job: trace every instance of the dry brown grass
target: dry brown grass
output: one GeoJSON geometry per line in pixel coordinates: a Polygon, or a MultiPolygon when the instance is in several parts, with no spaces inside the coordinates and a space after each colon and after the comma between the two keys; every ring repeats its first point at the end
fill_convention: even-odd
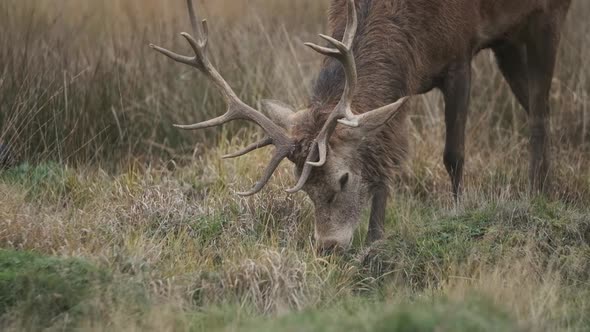
{"type": "MultiPolygon", "coordinates": [[[[50,159],[67,162],[98,162],[111,168],[116,160],[140,157],[170,157],[171,148],[180,153],[190,151],[195,135],[182,135],[170,127],[172,122],[189,122],[209,117],[220,109],[221,104],[205,82],[189,70],[165,61],[147,47],[150,41],[181,50],[187,48],[177,34],[187,26],[183,3],[174,6],[161,1],[109,1],[105,2],[47,1],[40,4],[36,1],[11,1],[0,3],[0,28],[11,33],[2,34],[0,58],[2,80],[0,85],[3,140],[11,143],[27,160],[50,159]]],[[[206,16],[211,18],[213,32],[212,53],[223,73],[233,84],[244,99],[255,104],[261,96],[281,96],[284,100],[297,104],[302,103],[311,74],[310,66],[316,65],[316,57],[297,46],[323,28],[322,2],[262,5],[260,0],[247,7],[234,1],[231,5],[218,2],[204,4],[206,16]]],[[[195,137],[202,141],[213,133],[208,132],[195,137]]]]}

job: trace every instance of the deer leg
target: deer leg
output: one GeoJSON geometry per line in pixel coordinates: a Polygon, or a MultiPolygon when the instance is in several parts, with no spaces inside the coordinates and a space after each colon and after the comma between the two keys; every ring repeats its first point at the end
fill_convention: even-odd
{"type": "Polygon", "coordinates": [[[455,65],[450,68],[443,82],[441,89],[444,95],[445,105],[446,141],[444,156],[444,163],[451,180],[453,195],[457,200],[461,192],[461,188],[463,172],[465,148],[465,130],[470,96],[471,74],[471,68],[470,61],[466,61],[455,65]]]}
{"type": "Polygon", "coordinates": [[[366,240],[366,244],[369,245],[374,242],[380,240],[384,237],[384,228],[385,218],[387,203],[389,196],[389,188],[385,185],[380,185],[373,192],[371,213],[369,223],[368,232],[366,240]]]}
{"type": "Polygon", "coordinates": [[[493,48],[497,61],[499,67],[505,79],[509,85],[513,93],[526,112],[529,113],[529,88],[527,64],[527,50],[525,45],[518,45],[507,42],[498,45],[493,48]]]}
{"type": "Polygon", "coordinates": [[[531,191],[535,193],[544,191],[550,167],[549,153],[550,145],[550,123],[549,96],[554,70],[559,40],[558,30],[552,20],[540,18],[533,22],[527,40],[527,59],[529,78],[529,103],[530,107],[529,116],[530,142],[530,168],[529,175],[531,191]]]}

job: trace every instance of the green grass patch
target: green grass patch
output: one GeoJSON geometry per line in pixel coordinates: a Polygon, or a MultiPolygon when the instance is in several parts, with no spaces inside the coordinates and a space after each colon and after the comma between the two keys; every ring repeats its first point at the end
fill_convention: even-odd
{"type": "Polygon", "coordinates": [[[451,331],[455,332],[468,331],[519,331],[518,323],[510,314],[500,308],[484,297],[473,295],[459,301],[442,296],[429,296],[412,301],[386,302],[375,302],[358,299],[349,299],[343,302],[335,303],[329,308],[319,309],[315,308],[276,317],[252,317],[246,308],[208,312],[195,315],[192,321],[194,330],[203,330],[212,331],[221,330],[264,331],[387,331],[395,332],[410,331],[451,331]]]}
{"type": "Polygon", "coordinates": [[[25,189],[27,194],[27,199],[33,201],[41,199],[45,199],[55,201],[62,197],[68,190],[68,172],[63,165],[56,163],[49,162],[36,165],[25,163],[14,168],[0,172],[0,181],[13,185],[16,185],[25,189]]]}
{"type": "Polygon", "coordinates": [[[386,276],[402,279],[405,285],[411,285],[419,289],[436,285],[447,275],[451,269],[475,259],[478,263],[491,266],[507,257],[518,257],[520,252],[530,252],[544,269],[550,267],[559,271],[561,276],[573,284],[590,280],[590,212],[575,208],[556,202],[549,202],[540,198],[530,201],[519,201],[499,204],[490,202],[473,209],[433,213],[412,213],[413,221],[412,228],[409,232],[399,225],[394,225],[387,239],[368,249],[365,255],[361,257],[361,270],[360,279],[382,279],[386,276]]]}
{"type": "Polygon", "coordinates": [[[0,250],[0,315],[5,315],[16,311],[27,325],[36,326],[45,326],[57,317],[64,314],[75,315],[85,312],[84,302],[96,293],[98,288],[108,282],[110,278],[108,273],[88,263],[78,259],[63,259],[43,256],[28,252],[22,252],[6,250],[0,250]]]}

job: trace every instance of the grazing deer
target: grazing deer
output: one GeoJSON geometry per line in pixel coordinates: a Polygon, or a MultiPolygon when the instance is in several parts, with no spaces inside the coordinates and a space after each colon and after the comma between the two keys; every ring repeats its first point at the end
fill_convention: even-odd
{"type": "Polygon", "coordinates": [[[275,145],[274,154],[260,181],[249,191],[240,195],[254,195],[265,186],[282,160],[287,159],[294,163],[299,182],[290,192],[305,190],[315,205],[315,238],[320,249],[349,246],[354,232],[360,221],[361,211],[366,201],[373,199],[367,241],[371,242],[383,237],[385,212],[393,172],[404,157],[407,147],[404,105],[408,96],[424,93],[436,88],[441,90],[445,98],[446,145],[444,153],[444,163],[451,179],[452,191],[456,196],[460,194],[464,161],[465,128],[469,103],[472,58],[481,50],[491,48],[495,53],[500,68],[516,97],[529,115],[531,138],[530,182],[533,190],[542,190],[549,170],[549,114],[548,99],[562,26],[570,4],[569,0],[333,0],[330,11],[330,24],[333,36],[321,35],[329,47],[306,43],[310,48],[326,56],[316,82],[308,109],[296,112],[280,102],[266,101],[262,103],[266,116],[242,102],[213,66],[207,56],[208,30],[206,21],[198,22],[191,0],[187,0],[190,18],[196,37],[183,33],[195,53],[193,57],[182,56],[157,46],[150,46],[174,60],[194,67],[206,75],[221,92],[229,107],[225,114],[209,121],[179,128],[191,130],[213,127],[235,120],[247,120],[255,123],[265,131],[266,138],[227,158],[237,157],[266,146],[275,145]]]}

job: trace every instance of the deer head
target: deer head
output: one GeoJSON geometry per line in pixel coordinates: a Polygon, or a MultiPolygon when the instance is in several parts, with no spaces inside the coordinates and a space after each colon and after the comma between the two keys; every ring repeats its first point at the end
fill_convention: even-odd
{"type": "Polygon", "coordinates": [[[256,194],[263,189],[281,162],[286,158],[295,164],[295,173],[299,179],[294,188],[287,190],[290,194],[304,190],[315,204],[315,236],[319,248],[348,247],[351,242],[353,234],[360,221],[361,211],[369,194],[368,181],[362,174],[358,152],[367,142],[366,138],[397,114],[407,98],[403,98],[395,103],[364,113],[352,108],[357,78],[357,74],[352,46],[357,29],[357,16],[354,0],[348,0],[348,21],[343,40],[339,41],[329,36],[321,35],[332,47],[325,47],[310,43],[305,44],[319,53],[337,59],[345,69],[346,82],[343,94],[338,104],[323,119],[310,109],[295,111],[288,106],[276,101],[262,101],[263,109],[267,116],[245,104],[236,94],[210,62],[207,55],[208,35],[207,20],[199,22],[191,0],[187,0],[189,15],[195,37],[185,33],[180,34],[188,41],[194,53],[193,57],[183,56],[154,45],[150,46],[173,60],[193,67],[202,72],[219,89],[227,104],[226,114],[208,121],[188,126],[175,125],[180,129],[194,130],[218,126],[234,120],[245,120],[253,122],[264,130],[266,137],[242,150],[223,158],[234,158],[273,144],[274,153],[262,177],[251,190],[237,194],[244,196],[256,194]]]}

